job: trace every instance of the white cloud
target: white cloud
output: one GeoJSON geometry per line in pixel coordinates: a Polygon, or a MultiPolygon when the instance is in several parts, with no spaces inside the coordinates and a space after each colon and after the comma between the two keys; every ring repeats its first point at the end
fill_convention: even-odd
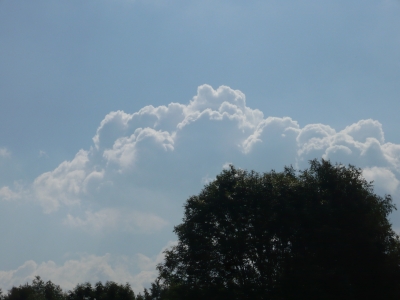
{"type": "Polygon", "coordinates": [[[137,128],[132,136],[118,138],[114,143],[112,149],[105,149],[103,156],[110,162],[115,162],[123,169],[131,166],[134,162],[137,151],[139,151],[140,147],[138,144],[147,141],[151,140],[151,146],[160,146],[163,150],[168,151],[174,150],[174,141],[173,137],[167,132],[157,131],[151,128],[137,128]]]}
{"type": "Polygon", "coordinates": [[[373,168],[367,168],[363,169],[363,175],[367,181],[373,181],[375,189],[378,189],[387,193],[394,194],[396,193],[400,183],[400,181],[397,179],[395,174],[389,170],[385,168],[375,167],[371,167],[373,168]]]}
{"type": "Polygon", "coordinates": [[[207,175],[203,177],[201,181],[202,183],[202,184],[206,185],[210,183],[215,180],[215,177],[210,177],[207,173],[207,175]]]}
{"type": "Polygon", "coordinates": [[[115,230],[133,232],[151,233],[159,230],[165,227],[169,223],[154,214],[135,211],[124,211],[112,208],[106,208],[96,212],[86,211],[84,218],[76,217],[68,214],[66,219],[64,220],[64,224],[73,228],[79,228],[94,234],[103,234],[115,230]]]}
{"type": "Polygon", "coordinates": [[[0,157],[7,158],[5,157],[9,157],[11,156],[11,152],[6,148],[4,147],[0,147],[0,157]]]}
{"type": "Polygon", "coordinates": [[[63,265],[58,265],[52,261],[38,263],[32,260],[27,261],[16,269],[7,271],[0,271],[0,288],[4,290],[10,289],[12,286],[16,286],[30,282],[38,275],[45,281],[50,280],[54,283],[59,285],[65,290],[69,290],[75,287],[76,284],[89,281],[93,284],[98,281],[112,281],[123,284],[129,282],[136,293],[142,292],[144,287],[148,287],[153,280],[157,277],[156,265],[162,262],[164,258],[164,250],[175,244],[175,242],[169,242],[155,257],[149,257],[142,254],[138,254],[134,257],[130,258],[123,256],[114,256],[110,254],[106,254],[102,256],[92,255],[83,255],[77,259],[72,259],[65,261],[63,265]]]}
{"type": "MultiPolygon", "coordinates": [[[[187,104],[171,103],[167,106],[146,106],[137,112],[129,114],[122,111],[110,112],[101,122],[93,139],[94,146],[88,150],[80,150],[71,161],[64,161],[54,170],[38,176],[32,184],[31,192],[33,196],[41,205],[46,213],[57,211],[62,206],[81,205],[83,199],[89,198],[101,187],[107,182],[112,186],[121,171],[128,175],[136,172],[138,181],[146,173],[169,164],[164,157],[166,153],[185,152],[196,157],[196,152],[200,151],[207,145],[211,152],[218,142],[221,148],[231,137],[233,141],[232,146],[240,152],[240,141],[253,132],[263,120],[263,115],[261,111],[247,107],[244,93],[222,86],[215,90],[206,84],[198,88],[198,94],[187,104]],[[200,141],[198,133],[202,126],[207,123],[212,124],[212,129],[207,134],[211,140],[205,144],[200,141]],[[229,130],[226,138],[221,140],[219,135],[229,130]],[[177,142],[180,147],[179,151],[175,151],[177,142]],[[188,146],[196,147],[193,152],[188,146]],[[200,128],[193,125],[199,123],[200,128]],[[218,130],[219,124],[224,125],[218,130]]],[[[177,165],[181,164],[178,157],[174,157],[177,165]]],[[[271,122],[268,118],[265,123],[271,122]]]]}
{"type": "Polygon", "coordinates": [[[10,200],[14,200],[20,198],[20,197],[19,193],[17,193],[11,190],[8,186],[3,186],[5,187],[0,188],[0,199],[8,201],[10,200]]]}
{"type": "Polygon", "coordinates": [[[244,153],[249,154],[258,143],[260,144],[269,142],[267,146],[272,146],[274,142],[279,144],[277,145],[280,146],[279,143],[288,135],[291,137],[296,137],[299,131],[299,126],[297,122],[288,117],[281,118],[273,117],[268,117],[268,118],[259,122],[256,129],[248,138],[244,140],[242,145],[244,153]]]}
{"type": "Polygon", "coordinates": [[[86,190],[85,188],[92,179],[101,179],[103,176],[103,171],[97,171],[96,169],[90,168],[89,153],[88,151],[80,150],[72,161],[65,161],[62,163],[53,171],[44,173],[35,179],[33,183],[32,188],[35,197],[42,206],[45,212],[49,213],[57,210],[61,204],[67,205],[80,204],[80,197],[86,190]]]}
{"type": "MultiPolygon", "coordinates": [[[[307,160],[321,157],[345,164],[349,163],[371,170],[375,167],[389,171],[398,179],[400,170],[400,145],[385,142],[382,125],[376,120],[361,120],[338,131],[325,124],[309,124],[303,127],[290,117],[267,117],[259,110],[248,107],[244,93],[224,86],[214,90],[210,85],[198,86],[197,94],[188,104],[172,103],[166,106],[147,106],[131,114],[121,111],[110,112],[100,123],[93,140],[94,146],[87,150],[80,150],[71,161],[64,161],[54,170],[38,176],[33,183],[29,193],[48,213],[56,211],[63,207],[80,207],[80,213],[68,214],[65,224],[97,231],[101,228],[139,228],[149,226],[120,221],[129,215],[120,211],[157,211],[157,215],[165,213],[155,224],[162,224],[160,220],[168,218],[160,202],[166,201],[165,207],[170,206],[173,201],[180,204],[190,194],[195,193],[202,183],[208,182],[221,170],[221,166],[228,161],[245,168],[265,171],[291,164],[299,168],[307,167],[307,160]],[[92,210],[92,204],[97,204],[98,212],[92,210]],[[182,195],[173,200],[170,195],[182,195]]],[[[20,193],[4,186],[1,193],[4,199],[16,199],[20,193]]],[[[394,185],[386,185],[394,193],[394,185]]],[[[138,214],[132,220],[141,219],[138,214]]],[[[179,206],[173,206],[176,211],[179,206]]]]}
{"type": "Polygon", "coordinates": [[[374,138],[380,142],[380,143],[384,143],[384,134],[381,123],[375,120],[367,119],[369,120],[362,120],[356,123],[346,127],[343,131],[350,136],[356,141],[361,142],[365,142],[367,138],[374,138]]]}
{"type": "Polygon", "coordinates": [[[302,146],[311,140],[316,139],[323,139],[333,135],[337,133],[334,129],[327,125],[319,124],[307,124],[301,131],[297,137],[297,141],[300,147],[301,146],[302,146]]]}
{"type": "Polygon", "coordinates": [[[47,153],[45,151],[41,150],[39,150],[39,157],[44,157],[48,158],[49,157],[47,153]]]}
{"type": "Polygon", "coordinates": [[[222,169],[229,169],[231,165],[234,165],[230,162],[227,162],[223,164],[222,169]]]}
{"type": "Polygon", "coordinates": [[[324,154],[322,157],[325,159],[330,159],[335,160],[335,157],[340,157],[343,155],[351,155],[352,153],[351,149],[345,146],[341,145],[334,145],[330,146],[326,149],[324,154]]]}
{"type": "Polygon", "coordinates": [[[369,119],[360,121],[347,127],[343,130],[338,132],[325,125],[319,124],[308,125],[301,130],[298,139],[298,162],[304,162],[311,158],[322,157],[343,163],[350,163],[363,168],[376,166],[393,168],[398,170],[400,166],[398,161],[399,153],[393,145],[384,143],[384,136],[381,124],[373,120],[369,119]],[[303,131],[307,133],[305,138],[303,131]],[[370,136],[367,135],[370,131],[370,136]]]}

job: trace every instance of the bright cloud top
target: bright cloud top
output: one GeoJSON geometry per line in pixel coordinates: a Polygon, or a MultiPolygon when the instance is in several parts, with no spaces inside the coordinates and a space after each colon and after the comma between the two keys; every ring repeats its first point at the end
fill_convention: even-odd
{"type": "MultiPolygon", "coordinates": [[[[385,142],[382,126],[377,120],[361,120],[338,131],[325,124],[309,124],[303,127],[289,117],[265,117],[262,111],[247,106],[245,95],[224,85],[215,90],[210,85],[203,85],[198,88],[197,94],[188,104],[172,103],[166,106],[147,106],[132,114],[121,111],[109,112],[101,122],[93,139],[93,148],[86,150],[80,150],[72,161],[64,161],[54,170],[41,175],[32,183],[31,192],[47,214],[57,210],[62,206],[79,205],[106,184],[113,185],[119,177],[163,170],[168,172],[173,160],[176,173],[173,178],[179,181],[179,176],[186,175],[184,157],[189,160],[196,160],[198,164],[209,165],[217,162],[219,168],[229,160],[246,168],[263,167],[265,171],[291,164],[301,168],[306,166],[307,160],[320,157],[343,163],[350,163],[363,168],[368,168],[366,172],[370,178],[375,178],[378,173],[371,175],[371,170],[383,170],[379,173],[397,180],[400,169],[400,145],[385,142]]],[[[113,224],[116,212],[110,208],[97,212],[88,212],[85,220],[70,216],[65,223],[75,226],[91,226],[95,228],[102,225],[95,225],[97,216],[103,215],[109,217],[108,224],[113,224]]],[[[7,200],[18,198],[18,194],[9,187],[1,187],[0,197],[7,200]]],[[[396,193],[397,184],[384,185],[389,192],[396,193]]],[[[200,177],[199,181],[208,174],[193,174],[200,177]]],[[[6,156],[8,152],[2,148],[1,155],[6,156]]]]}

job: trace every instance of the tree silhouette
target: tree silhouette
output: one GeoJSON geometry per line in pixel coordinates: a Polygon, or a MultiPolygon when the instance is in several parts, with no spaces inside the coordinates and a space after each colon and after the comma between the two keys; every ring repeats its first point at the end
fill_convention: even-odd
{"type": "Polygon", "coordinates": [[[205,186],[199,195],[190,197],[186,202],[183,223],[174,228],[179,240],[178,244],[166,252],[165,262],[158,266],[162,290],[155,299],[356,299],[398,299],[400,295],[398,285],[400,277],[400,242],[387,218],[394,208],[390,195],[382,197],[375,194],[372,185],[362,177],[362,171],[352,166],[334,165],[325,160],[312,160],[308,169],[297,172],[292,168],[285,168],[283,172],[271,172],[262,174],[237,169],[232,166],[217,176],[216,180],[205,186]]]}
{"type": "Polygon", "coordinates": [[[21,285],[18,287],[12,287],[9,291],[7,295],[3,295],[0,299],[9,300],[61,300],[65,299],[65,294],[62,290],[60,286],[56,285],[50,281],[45,282],[39,277],[41,276],[37,276],[33,279],[32,284],[25,283],[25,285],[21,285]]]}
{"type": "Polygon", "coordinates": [[[78,284],[74,289],[68,292],[67,300],[71,300],[91,299],[102,300],[135,300],[136,298],[134,293],[131,288],[131,287],[127,282],[125,285],[114,283],[116,282],[108,281],[103,285],[101,282],[97,282],[94,287],[88,282],[82,284],[78,284]]]}

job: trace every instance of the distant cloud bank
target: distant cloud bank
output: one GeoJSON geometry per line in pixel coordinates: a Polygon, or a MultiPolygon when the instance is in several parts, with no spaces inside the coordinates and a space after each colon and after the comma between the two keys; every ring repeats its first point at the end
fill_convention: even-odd
{"type": "Polygon", "coordinates": [[[108,280],[123,283],[129,282],[134,290],[137,292],[143,291],[143,287],[153,281],[157,275],[156,266],[163,261],[164,257],[163,251],[175,243],[169,242],[156,257],[148,257],[142,254],[138,254],[133,257],[117,257],[110,254],[106,254],[102,256],[84,254],[77,258],[68,260],[62,265],[58,265],[52,261],[43,262],[39,264],[31,260],[26,262],[15,270],[4,271],[0,271],[0,285],[5,291],[13,286],[18,286],[32,281],[36,275],[40,274],[44,281],[50,280],[54,283],[60,285],[63,289],[68,290],[72,289],[79,283],[89,282],[94,283],[100,281],[104,282],[108,280]]]}

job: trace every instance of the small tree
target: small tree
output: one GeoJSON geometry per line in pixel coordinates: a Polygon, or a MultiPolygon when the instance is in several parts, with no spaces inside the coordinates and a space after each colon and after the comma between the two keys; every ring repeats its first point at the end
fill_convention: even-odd
{"type": "Polygon", "coordinates": [[[60,286],[55,284],[50,281],[44,282],[39,276],[35,276],[31,284],[20,285],[19,287],[13,287],[9,290],[7,295],[3,295],[0,299],[9,300],[62,300],[66,299],[66,295],[62,290],[60,286]]]}
{"type": "Polygon", "coordinates": [[[398,299],[400,295],[398,285],[400,277],[400,242],[387,218],[394,208],[390,195],[380,197],[374,193],[372,185],[362,177],[362,171],[352,166],[333,165],[328,161],[312,160],[308,170],[297,172],[292,168],[287,168],[282,172],[271,172],[262,174],[236,169],[232,166],[217,176],[216,180],[207,185],[198,196],[191,197],[186,202],[183,223],[174,228],[179,240],[178,244],[166,252],[165,262],[158,266],[160,281],[162,285],[161,299],[398,299]]]}
{"type": "Polygon", "coordinates": [[[94,299],[99,300],[135,300],[136,298],[134,293],[129,283],[124,284],[126,285],[116,283],[112,281],[107,281],[104,285],[100,282],[97,282],[94,287],[88,282],[83,284],[79,284],[72,290],[68,292],[68,300],[94,299]]]}

